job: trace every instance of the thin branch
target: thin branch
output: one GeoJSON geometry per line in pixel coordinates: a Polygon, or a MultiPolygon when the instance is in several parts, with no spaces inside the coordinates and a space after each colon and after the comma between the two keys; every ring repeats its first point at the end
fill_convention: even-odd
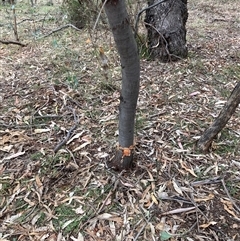
{"type": "Polygon", "coordinates": [[[67,135],[54,149],[54,153],[56,153],[60,150],[62,146],[66,144],[69,139],[71,138],[73,131],[77,128],[78,124],[78,119],[77,121],[75,110],[73,110],[74,119],[75,125],[68,131],[67,135]]]}
{"type": "Polygon", "coordinates": [[[99,12],[96,20],[93,28],[93,33],[95,31],[97,24],[100,18],[102,12],[107,1],[108,0],[105,0],[104,3],[103,3],[101,8],[99,12]]]}
{"type": "Polygon", "coordinates": [[[37,119],[54,119],[57,118],[55,119],[63,118],[63,116],[59,115],[43,115],[41,116],[40,114],[39,116],[35,116],[32,118],[37,119]]]}
{"type": "Polygon", "coordinates": [[[171,57],[173,57],[177,58],[181,60],[182,60],[184,59],[180,57],[173,54],[170,54],[168,47],[168,43],[164,36],[163,35],[163,34],[158,31],[156,27],[155,27],[151,24],[145,22],[145,25],[149,26],[155,30],[159,35],[160,37],[158,40],[158,42],[155,46],[151,47],[153,48],[151,49],[156,48],[158,47],[160,42],[160,38],[161,38],[161,41],[164,41],[165,45],[165,50],[169,58],[169,61],[171,61],[171,57]]]}
{"type": "Polygon", "coordinates": [[[57,32],[62,31],[62,30],[70,27],[76,30],[77,31],[81,31],[81,29],[80,29],[75,26],[71,24],[66,24],[68,25],[65,25],[53,30],[47,34],[39,38],[40,39],[45,38],[57,32]]]}
{"type": "Polygon", "coordinates": [[[4,40],[0,40],[0,43],[8,45],[9,44],[13,44],[18,45],[24,47],[28,46],[26,45],[28,44],[24,44],[18,41],[14,41],[10,40],[6,41],[4,40]]]}
{"type": "Polygon", "coordinates": [[[240,213],[240,209],[236,204],[235,202],[230,195],[226,186],[225,183],[224,179],[221,179],[221,182],[225,192],[226,192],[227,195],[230,200],[235,208],[236,208],[239,213],[240,213]]]}
{"type": "Polygon", "coordinates": [[[136,37],[138,30],[138,25],[139,19],[141,15],[143,12],[148,10],[158,5],[167,1],[169,0],[160,0],[160,1],[149,6],[145,8],[138,12],[135,24],[135,37],[136,37]]]}
{"type": "Polygon", "coordinates": [[[215,177],[209,179],[206,179],[198,181],[193,182],[192,181],[191,186],[193,186],[208,185],[218,183],[222,182],[221,181],[221,177],[219,176],[215,177]]]}
{"type": "Polygon", "coordinates": [[[194,205],[193,207],[179,208],[168,211],[161,213],[160,212],[160,216],[170,215],[174,214],[178,214],[183,212],[187,212],[194,211],[194,212],[198,210],[196,208],[194,205]]]}
{"type": "Polygon", "coordinates": [[[44,127],[48,124],[37,124],[21,125],[13,124],[7,125],[9,124],[0,123],[0,127],[8,129],[27,129],[37,127],[35,128],[39,127],[37,128],[42,127],[44,127]]]}
{"type": "Polygon", "coordinates": [[[18,41],[19,43],[19,38],[17,28],[17,23],[16,14],[15,7],[13,4],[12,7],[13,14],[14,26],[13,24],[14,28],[13,26],[14,34],[17,42],[18,41]]]}
{"type": "Polygon", "coordinates": [[[134,239],[134,241],[137,241],[139,237],[143,231],[149,223],[153,217],[153,215],[150,215],[148,218],[148,219],[145,217],[143,208],[139,205],[140,211],[141,209],[141,213],[143,217],[143,218],[145,221],[145,223],[142,227],[137,234],[134,239]]]}

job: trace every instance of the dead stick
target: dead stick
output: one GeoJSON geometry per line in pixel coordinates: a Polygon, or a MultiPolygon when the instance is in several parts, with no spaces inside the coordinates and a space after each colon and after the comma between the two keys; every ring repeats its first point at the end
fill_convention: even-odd
{"type": "Polygon", "coordinates": [[[240,82],[238,82],[224,106],[222,110],[211,126],[206,130],[204,132],[200,138],[197,143],[197,146],[201,151],[206,152],[208,151],[211,145],[214,138],[225,126],[237,108],[240,102],[240,82]]]}
{"type": "Polygon", "coordinates": [[[27,44],[24,44],[18,41],[14,41],[8,40],[10,41],[0,40],[0,43],[8,45],[8,44],[12,44],[19,45],[23,47],[27,46],[27,44]]]}
{"type": "Polygon", "coordinates": [[[230,195],[226,186],[225,183],[224,179],[222,179],[221,182],[226,193],[228,197],[232,203],[234,207],[238,210],[239,213],[240,211],[240,209],[236,204],[230,195]]]}
{"type": "Polygon", "coordinates": [[[15,7],[16,6],[12,5],[13,14],[14,22],[14,29],[13,27],[14,33],[16,40],[17,41],[19,42],[19,38],[17,28],[16,14],[15,7]]]}
{"type": "Polygon", "coordinates": [[[78,28],[71,24],[66,24],[68,25],[65,25],[54,30],[53,30],[47,34],[39,38],[42,39],[40,38],[45,38],[57,32],[70,27],[78,31],[80,31],[82,30],[78,28]]]}
{"type": "Polygon", "coordinates": [[[59,143],[54,149],[54,153],[57,153],[60,148],[67,143],[67,142],[70,138],[74,130],[76,129],[78,125],[78,121],[76,117],[75,110],[73,110],[73,112],[75,124],[68,132],[66,138],[65,136],[64,140],[59,143]]]}

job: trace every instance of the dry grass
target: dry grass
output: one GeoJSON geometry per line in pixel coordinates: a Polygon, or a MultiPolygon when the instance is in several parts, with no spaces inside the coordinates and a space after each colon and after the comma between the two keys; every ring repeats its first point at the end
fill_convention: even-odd
{"type": "MultiPolygon", "coordinates": [[[[40,38],[63,24],[66,20],[58,9],[59,5],[47,6],[42,3],[33,9],[24,4],[16,6],[20,41],[29,44],[24,48],[14,45],[0,45],[0,174],[0,240],[170,240],[174,241],[211,240],[221,241],[240,240],[239,232],[240,224],[240,149],[239,145],[240,129],[240,113],[239,108],[213,144],[211,153],[204,155],[194,150],[194,144],[204,130],[219,112],[240,76],[239,13],[236,8],[238,1],[219,1],[212,2],[200,0],[189,3],[188,37],[189,59],[177,63],[163,64],[156,61],[152,62],[142,59],[141,64],[141,84],[136,123],[136,155],[135,168],[128,172],[117,173],[107,168],[105,163],[113,156],[117,139],[117,119],[121,79],[118,55],[114,48],[113,40],[106,26],[102,26],[90,37],[88,30],[77,31],[68,27],[45,38],[40,38]],[[99,46],[103,46],[109,62],[107,73],[102,70],[98,52],[99,46]],[[72,138],[55,154],[53,150],[67,135],[72,129],[72,138]]],[[[1,39],[9,40],[14,38],[11,26],[11,15],[1,6],[0,13],[1,39]]]]}

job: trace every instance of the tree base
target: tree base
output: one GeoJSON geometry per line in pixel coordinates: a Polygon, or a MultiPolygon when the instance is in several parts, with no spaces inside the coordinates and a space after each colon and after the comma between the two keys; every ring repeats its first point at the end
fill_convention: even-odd
{"type": "Polygon", "coordinates": [[[127,170],[133,168],[133,164],[134,156],[133,151],[132,149],[129,155],[124,155],[124,151],[120,149],[118,149],[115,154],[114,158],[112,160],[107,163],[108,167],[113,169],[117,171],[127,170]]]}

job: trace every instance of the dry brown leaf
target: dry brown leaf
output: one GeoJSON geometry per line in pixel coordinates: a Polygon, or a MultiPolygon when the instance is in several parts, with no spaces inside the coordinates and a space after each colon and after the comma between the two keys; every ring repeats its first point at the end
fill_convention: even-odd
{"type": "Polygon", "coordinates": [[[85,211],[84,212],[83,207],[81,204],[79,207],[75,209],[75,212],[78,214],[83,214],[85,211]]]}
{"type": "Polygon", "coordinates": [[[157,201],[156,197],[154,193],[151,193],[151,198],[153,202],[157,205],[158,205],[158,199],[157,201]]]}
{"type": "Polygon", "coordinates": [[[26,135],[25,136],[25,131],[13,131],[7,130],[3,132],[5,134],[1,137],[0,138],[0,146],[5,146],[3,145],[8,144],[9,146],[9,142],[11,144],[22,143],[30,140],[31,138],[26,135]]]}
{"type": "Polygon", "coordinates": [[[37,224],[36,223],[39,219],[41,217],[41,213],[38,213],[32,218],[31,223],[33,225],[37,224]]]}
{"type": "Polygon", "coordinates": [[[153,176],[149,170],[147,170],[147,171],[149,175],[150,179],[147,180],[151,182],[151,184],[152,191],[155,191],[155,184],[153,176]]]}
{"type": "Polygon", "coordinates": [[[90,44],[91,43],[91,39],[89,37],[85,42],[87,43],[85,44],[90,44]]]}
{"type": "Polygon", "coordinates": [[[203,224],[198,227],[204,228],[204,229],[209,227],[209,226],[217,224],[217,222],[213,221],[208,222],[210,223],[203,224]]]}
{"type": "Polygon", "coordinates": [[[233,216],[238,219],[239,219],[235,213],[234,210],[232,203],[229,201],[221,199],[220,201],[223,203],[224,209],[226,211],[233,216]]]}
{"type": "Polygon", "coordinates": [[[30,205],[31,207],[35,206],[36,203],[32,201],[26,197],[24,197],[24,201],[30,205]]]}
{"type": "Polygon", "coordinates": [[[104,214],[101,214],[95,217],[94,220],[108,220],[113,221],[119,224],[123,223],[122,222],[122,217],[119,216],[115,214],[106,213],[102,213],[104,214]]]}
{"type": "Polygon", "coordinates": [[[175,191],[181,195],[183,195],[183,194],[181,189],[173,179],[172,182],[173,186],[175,190],[175,191]]]}
{"type": "Polygon", "coordinates": [[[234,211],[230,209],[228,205],[224,204],[223,203],[224,210],[225,210],[234,217],[237,218],[238,218],[237,215],[233,212],[234,211]]]}
{"type": "Polygon", "coordinates": [[[0,151],[6,152],[10,152],[14,146],[15,145],[3,145],[5,146],[0,146],[0,151]]]}
{"type": "Polygon", "coordinates": [[[23,155],[25,154],[25,151],[20,151],[16,153],[15,153],[3,158],[3,162],[5,160],[10,160],[23,155]]]}
{"type": "Polygon", "coordinates": [[[74,140],[77,139],[79,139],[85,131],[85,130],[81,132],[76,134],[71,138],[68,140],[66,144],[68,145],[69,144],[74,140]]]}
{"type": "Polygon", "coordinates": [[[73,222],[76,220],[74,219],[70,219],[72,220],[69,220],[63,223],[61,228],[64,229],[68,226],[73,222]]]}
{"type": "Polygon", "coordinates": [[[47,128],[45,129],[34,129],[34,133],[37,134],[45,133],[51,131],[51,129],[47,128]]]}
{"type": "Polygon", "coordinates": [[[91,137],[89,136],[85,136],[81,138],[84,142],[85,141],[84,143],[74,149],[73,152],[75,152],[79,150],[80,150],[85,147],[91,143],[91,137]]]}
{"type": "Polygon", "coordinates": [[[208,196],[200,198],[194,198],[194,201],[197,202],[205,202],[211,200],[215,197],[213,193],[212,195],[211,192],[208,196]]]}
{"type": "Polygon", "coordinates": [[[197,177],[197,176],[192,169],[188,168],[183,162],[184,161],[180,160],[181,167],[187,171],[192,175],[195,177],[197,177]]]}
{"type": "Polygon", "coordinates": [[[36,175],[35,177],[36,183],[38,188],[40,188],[44,185],[43,184],[40,179],[39,175],[36,175]]]}
{"type": "Polygon", "coordinates": [[[161,231],[165,230],[166,224],[166,217],[164,216],[165,217],[161,217],[161,219],[159,223],[157,223],[156,228],[156,229],[161,231]]]}

